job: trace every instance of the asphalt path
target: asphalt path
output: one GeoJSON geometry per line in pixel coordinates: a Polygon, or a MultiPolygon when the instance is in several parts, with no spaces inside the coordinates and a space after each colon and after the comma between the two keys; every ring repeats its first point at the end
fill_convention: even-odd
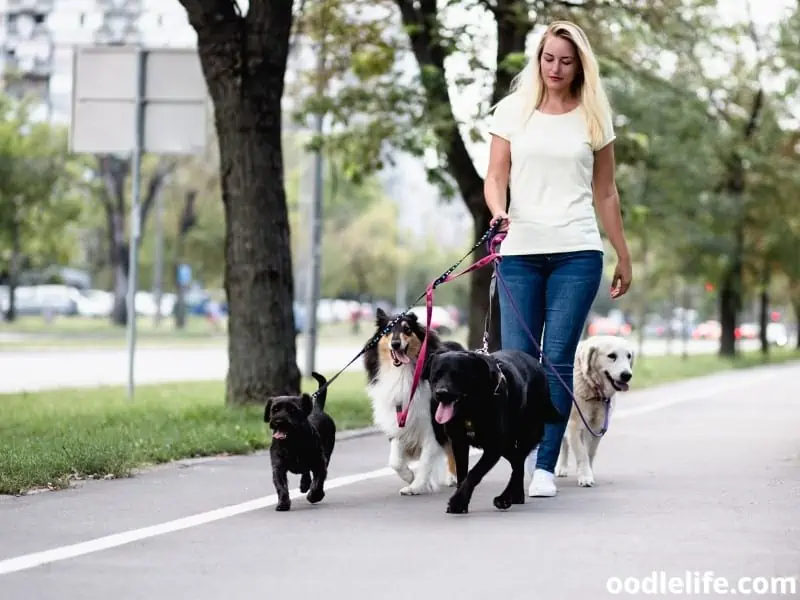
{"type": "MultiPolygon", "coordinates": [[[[128,357],[125,349],[94,349],[90,350],[59,349],[55,350],[6,351],[0,352],[0,393],[7,393],[73,387],[93,387],[107,385],[126,385],[128,378],[128,357]]],[[[225,378],[228,366],[227,349],[223,347],[197,348],[148,348],[139,348],[135,354],[135,383],[147,384],[190,381],[217,381],[225,378]]],[[[345,366],[362,348],[357,345],[320,345],[316,351],[315,369],[331,376],[345,366]]],[[[717,352],[718,343],[713,341],[691,340],[686,347],[691,355],[717,352]]],[[[668,347],[664,340],[646,340],[643,349],[644,354],[655,356],[667,354],[668,347]]],[[[305,343],[298,341],[298,364],[303,373],[305,369],[305,343]]],[[[739,344],[742,349],[758,348],[758,341],[748,340],[739,344]]],[[[682,342],[676,341],[671,344],[672,353],[680,353],[683,348],[682,342]]],[[[349,369],[364,370],[360,358],[349,369]]]]}
{"type": "MultiPolygon", "coordinates": [[[[768,587],[781,578],[800,576],[800,436],[800,401],[796,389],[800,368],[797,363],[724,374],[623,395],[598,453],[595,488],[577,488],[574,472],[560,482],[556,498],[532,499],[503,513],[493,508],[491,499],[503,489],[509,470],[502,462],[478,486],[468,515],[445,515],[447,490],[430,496],[400,497],[401,481],[386,469],[387,442],[379,435],[340,441],[335,453],[326,499],[314,507],[298,497],[289,513],[277,513],[267,455],[188,461],[145,471],[130,479],[85,483],[75,489],[0,500],[0,598],[107,600],[191,598],[195,600],[293,597],[359,600],[456,597],[465,600],[536,597],[557,600],[614,598],[614,585],[643,586],[648,577],[665,583],[674,577],[695,585],[749,585],[742,577],[761,578],[754,583],[768,587]]],[[[776,598],[798,598],[800,590],[784,583],[783,593],[757,595],[776,598]]]]}

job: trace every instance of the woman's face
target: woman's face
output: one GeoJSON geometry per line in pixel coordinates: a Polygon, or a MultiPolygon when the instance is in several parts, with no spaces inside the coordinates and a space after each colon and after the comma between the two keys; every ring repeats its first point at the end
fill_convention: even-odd
{"type": "Polygon", "coordinates": [[[554,35],[549,35],[544,44],[540,62],[541,75],[545,86],[550,92],[560,92],[570,89],[578,71],[579,60],[574,47],[570,41],[554,35]]]}

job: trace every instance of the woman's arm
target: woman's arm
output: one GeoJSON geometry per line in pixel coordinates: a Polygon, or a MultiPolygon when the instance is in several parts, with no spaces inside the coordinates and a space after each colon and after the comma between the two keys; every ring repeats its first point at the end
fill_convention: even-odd
{"type": "Polygon", "coordinates": [[[631,283],[632,277],[632,267],[630,254],[625,237],[618,192],[615,181],[615,165],[614,146],[613,142],[608,144],[595,153],[593,180],[594,202],[601,224],[615,251],[618,259],[613,278],[611,294],[614,299],[626,293],[631,283]]]}
{"type": "Polygon", "coordinates": [[[484,196],[486,205],[492,215],[492,221],[499,217],[506,220],[505,226],[501,230],[507,229],[508,219],[506,212],[507,196],[511,160],[510,155],[510,142],[496,135],[491,135],[489,163],[484,183],[484,196]]]}
{"type": "Polygon", "coordinates": [[[615,181],[615,165],[614,146],[613,142],[596,152],[594,164],[593,183],[595,207],[604,230],[610,241],[620,261],[630,261],[630,255],[625,236],[620,207],[619,196],[615,181]]]}

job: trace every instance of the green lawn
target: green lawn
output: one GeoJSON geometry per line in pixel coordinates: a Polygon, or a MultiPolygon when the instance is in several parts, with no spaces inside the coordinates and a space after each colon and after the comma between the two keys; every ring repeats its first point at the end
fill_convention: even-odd
{"type": "MultiPolygon", "coordinates": [[[[260,408],[229,409],[224,406],[224,384],[220,382],[140,386],[133,402],[127,401],[124,387],[83,390],[69,389],[36,393],[0,395],[0,494],[14,494],[40,487],[63,488],[73,479],[129,476],[135,468],[183,458],[224,454],[243,454],[268,447],[269,439],[260,408]]],[[[641,358],[637,364],[631,390],[721,371],[800,359],[800,351],[775,350],[766,362],[755,352],[734,361],[724,361],[713,355],[694,356],[686,362],[678,356],[641,358]]],[[[370,425],[371,413],[364,391],[364,375],[359,373],[345,373],[330,386],[327,405],[341,431],[370,425]]],[[[317,388],[314,380],[305,380],[302,385],[308,392],[317,388]]]]}
{"type": "MultiPolygon", "coordinates": [[[[228,409],[224,405],[224,383],[198,383],[139,386],[134,401],[128,402],[125,389],[114,387],[86,390],[68,389],[34,393],[0,395],[0,493],[13,494],[35,487],[62,488],[75,478],[129,475],[135,467],[183,458],[226,454],[243,454],[268,447],[269,439],[263,419],[263,408],[228,409]]],[[[371,413],[363,391],[364,375],[345,373],[330,386],[326,407],[342,430],[370,425],[371,413]]],[[[316,381],[303,380],[303,388],[310,392],[317,388],[316,381]]]]}
{"type": "MultiPolygon", "coordinates": [[[[124,348],[126,341],[126,328],[114,325],[107,319],[96,319],[80,317],[57,317],[49,324],[40,317],[24,316],[10,323],[0,322],[0,350],[17,351],[47,349],[106,348],[124,348]]],[[[193,315],[187,318],[186,327],[181,330],[176,329],[172,318],[164,318],[157,327],[152,317],[137,317],[137,344],[141,347],[171,347],[224,346],[227,341],[227,323],[223,321],[217,329],[205,318],[193,315]]],[[[358,345],[366,343],[375,331],[372,322],[362,322],[358,332],[354,332],[351,323],[322,324],[318,329],[319,343],[335,342],[339,344],[358,345]]],[[[457,334],[458,339],[466,339],[466,328],[462,328],[457,334]]],[[[296,340],[303,341],[305,336],[299,335],[296,340]]]]}

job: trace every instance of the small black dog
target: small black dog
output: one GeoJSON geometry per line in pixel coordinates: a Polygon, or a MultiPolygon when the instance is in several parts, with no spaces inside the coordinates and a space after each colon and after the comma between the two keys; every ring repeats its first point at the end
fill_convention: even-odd
{"type": "MultiPolygon", "coordinates": [[[[288,488],[287,473],[301,474],[300,491],[307,494],[306,499],[312,503],[319,503],[325,496],[324,487],[328,468],[335,444],[336,430],[335,422],[324,410],[327,393],[326,387],[316,398],[316,403],[307,392],[297,396],[281,396],[268,399],[265,407],[264,420],[273,432],[270,453],[274,483],[279,500],[276,506],[276,511],[289,511],[291,504],[288,488]]],[[[327,383],[326,377],[313,371],[312,375],[322,389],[327,383]]]]}
{"type": "Polygon", "coordinates": [[[463,351],[438,351],[432,355],[427,374],[436,405],[435,418],[444,428],[452,443],[456,466],[458,488],[448,501],[447,513],[467,513],[474,489],[503,456],[511,464],[512,474],[505,490],[493,500],[495,507],[504,511],[514,504],[525,504],[524,479],[524,464],[527,456],[543,437],[545,423],[553,423],[563,419],[551,402],[546,373],[540,362],[525,352],[509,350],[487,354],[467,350],[463,351]],[[469,472],[469,447],[483,448],[483,455],[469,472]]]}

